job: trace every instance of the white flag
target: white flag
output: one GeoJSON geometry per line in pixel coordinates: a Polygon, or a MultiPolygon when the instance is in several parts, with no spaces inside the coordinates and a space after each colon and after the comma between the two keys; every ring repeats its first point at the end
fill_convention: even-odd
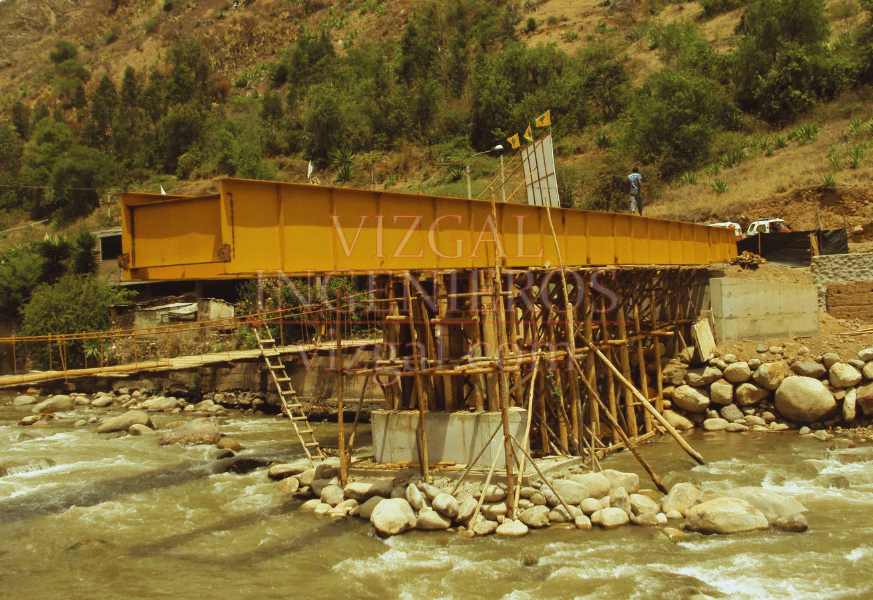
{"type": "Polygon", "coordinates": [[[160,188],[161,194],[162,195],[167,195],[164,189],[161,184],[160,188]]]}
{"type": "Polygon", "coordinates": [[[309,162],[307,175],[307,179],[309,180],[313,171],[313,168],[311,160],[309,162]]]}

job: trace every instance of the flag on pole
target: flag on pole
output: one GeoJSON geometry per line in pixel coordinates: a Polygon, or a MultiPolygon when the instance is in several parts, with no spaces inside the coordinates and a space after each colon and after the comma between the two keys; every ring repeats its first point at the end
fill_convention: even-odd
{"type": "Polygon", "coordinates": [[[311,160],[309,162],[307,174],[307,180],[309,180],[313,171],[313,168],[311,160]]]}
{"type": "Polygon", "coordinates": [[[546,127],[551,125],[551,121],[550,110],[547,110],[545,113],[536,119],[535,124],[538,127],[546,127]]]}
{"type": "Polygon", "coordinates": [[[164,189],[161,184],[160,189],[161,195],[167,195],[164,189]]]}
{"type": "Polygon", "coordinates": [[[507,140],[513,149],[517,149],[521,146],[520,145],[519,135],[517,133],[512,136],[508,138],[507,139],[507,140]]]}
{"type": "Polygon", "coordinates": [[[532,131],[530,124],[529,124],[525,132],[523,137],[529,141],[531,142],[535,141],[533,136],[532,131]]]}

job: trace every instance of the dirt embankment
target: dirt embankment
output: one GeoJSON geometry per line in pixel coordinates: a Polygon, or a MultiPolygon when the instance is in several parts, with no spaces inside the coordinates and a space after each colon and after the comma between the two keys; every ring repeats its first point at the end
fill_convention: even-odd
{"type": "Polygon", "coordinates": [[[742,215],[736,215],[735,219],[745,229],[750,222],[761,217],[783,218],[794,231],[813,230],[818,228],[831,229],[846,227],[852,242],[860,242],[873,241],[873,189],[857,188],[842,188],[826,189],[822,187],[796,189],[763,199],[750,205],[742,215]]]}

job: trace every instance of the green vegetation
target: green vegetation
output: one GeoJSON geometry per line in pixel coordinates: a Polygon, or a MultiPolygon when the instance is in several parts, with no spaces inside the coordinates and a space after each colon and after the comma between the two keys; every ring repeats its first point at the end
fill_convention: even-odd
{"type": "MultiPolygon", "coordinates": [[[[293,159],[311,160],[318,169],[332,169],[326,180],[341,185],[395,184],[412,168],[407,148],[416,148],[439,166],[433,186],[458,182],[463,158],[523,132],[536,116],[550,109],[559,157],[573,159],[593,140],[598,160],[583,171],[565,168],[561,188],[576,206],[606,208],[613,206],[613,188],[620,188],[631,165],[644,165],[653,193],[662,182],[689,183],[700,172],[713,177],[758,156],[772,156],[792,141],[801,145],[814,142],[820,131],[809,112],[818,107],[844,91],[867,85],[873,75],[873,19],[854,18],[860,9],[873,16],[873,0],[837,8],[842,34],[832,39],[823,0],[703,0],[701,15],[670,23],[642,16],[618,36],[612,6],[589,34],[594,43],[585,43],[574,30],[557,31],[561,44],[528,44],[565,19],[554,16],[537,20],[521,3],[466,0],[421,3],[405,20],[395,38],[366,39],[357,33],[362,21],[389,16],[382,0],[351,3],[293,2],[295,36],[263,63],[252,62],[235,71],[217,62],[204,44],[189,36],[171,37],[173,20],[184,8],[174,0],[164,0],[140,23],[148,34],[159,29],[167,42],[147,69],[93,75],[92,41],[58,41],[45,58],[39,76],[47,91],[40,96],[10,98],[0,113],[0,211],[24,211],[32,218],[68,222],[90,214],[107,188],[122,188],[157,176],[202,179],[225,175],[256,178],[279,178],[293,159]],[[723,40],[718,53],[698,29],[699,20],[735,10],[743,14],[734,36],[723,40]],[[625,45],[639,41],[656,52],[662,65],[634,86],[625,45]],[[404,154],[391,169],[378,170],[377,163],[392,155],[404,154]],[[792,126],[789,135],[762,136],[769,128],[792,126]]],[[[829,158],[833,170],[864,163],[866,146],[829,158]]],[[[862,142],[873,123],[855,117],[848,130],[862,142]]],[[[119,39],[133,40],[113,23],[96,40],[119,39]]],[[[227,5],[228,23],[241,16],[227,5]]]]}

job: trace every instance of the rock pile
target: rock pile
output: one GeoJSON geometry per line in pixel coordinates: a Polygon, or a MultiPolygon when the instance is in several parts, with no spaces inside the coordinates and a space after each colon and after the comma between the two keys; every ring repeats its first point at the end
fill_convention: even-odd
{"type": "Polygon", "coordinates": [[[856,424],[858,420],[873,417],[873,348],[862,350],[854,357],[843,358],[833,353],[813,357],[804,346],[799,349],[796,357],[786,357],[782,347],[761,345],[758,351],[771,357],[765,361],[758,357],[744,362],[731,354],[720,355],[701,365],[689,364],[693,352],[683,353],[682,357],[668,362],[663,369],[665,408],[664,417],[678,430],[700,427],[708,431],[725,431],[732,432],[797,430],[806,425],[811,432],[844,424],[856,424]]]}
{"type": "Polygon", "coordinates": [[[724,491],[699,489],[690,483],[677,483],[665,497],[655,490],[641,489],[637,474],[607,470],[600,473],[570,473],[531,483],[520,490],[519,510],[515,518],[510,518],[505,486],[463,483],[454,494],[454,484],[447,479],[438,479],[428,485],[418,475],[406,481],[366,479],[340,486],[337,463],[325,462],[313,468],[300,464],[273,465],[268,473],[285,493],[307,499],[300,508],[337,521],[352,517],[369,520],[380,536],[392,536],[411,530],[443,530],[478,536],[494,534],[515,537],[526,535],[530,530],[555,526],[591,529],[595,525],[605,529],[613,529],[630,524],[704,533],[734,533],[775,527],[790,531],[806,531],[805,509],[799,502],[771,491],[757,488],[740,488],[724,491]],[[478,518],[472,522],[479,501],[483,503],[478,518]]]}

